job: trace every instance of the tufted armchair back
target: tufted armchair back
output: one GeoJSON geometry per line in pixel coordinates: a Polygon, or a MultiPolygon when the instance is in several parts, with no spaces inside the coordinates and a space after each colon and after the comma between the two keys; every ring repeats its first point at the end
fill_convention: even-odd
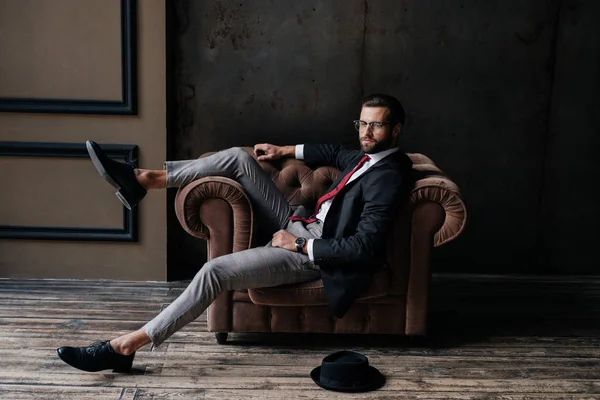
{"type": "MultiPolygon", "coordinates": [[[[413,183],[413,188],[405,211],[409,211],[421,202],[430,201],[432,195],[436,202],[440,203],[446,212],[446,220],[435,236],[434,245],[439,246],[457,237],[463,231],[466,221],[466,208],[459,194],[459,187],[443,173],[430,158],[418,153],[407,153],[413,163],[413,172],[410,179],[413,183]]],[[[340,173],[336,167],[322,166],[312,169],[299,160],[293,159],[285,159],[272,162],[258,162],[269,175],[277,187],[285,196],[292,208],[302,205],[308,208],[313,208],[319,197],[323,195],[340,173]]],[[[252,148],[244,146],[244,150],[252,154],[252,148]]]]}
{"type": "MultiPolygon", "coordinates": [[[[293,209],[301,205],[310,208],[314,207],[318,199],[330,186],[340,173],[340,171],[334,167],[319,167],[312,169],[299,160],[293,159],[286,159],[273,162],[258,162],[261,166],[269,175],[277,187],[284,195],[293,209]]],[[[247,151],[252,149],[245,148],[247,151]]]]}

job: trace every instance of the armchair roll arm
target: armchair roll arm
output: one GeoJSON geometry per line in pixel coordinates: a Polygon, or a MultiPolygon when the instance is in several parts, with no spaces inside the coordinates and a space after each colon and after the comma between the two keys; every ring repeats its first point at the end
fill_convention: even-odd
{"type": "Polygon", "coordinates": [[[413,211],[411,242],[411,253],[409,279],[407,290],[407,309],[405,331],[408,336],[423,336],[427,334],[427,323],[429,303],[429,293],[431,274],[431,249],[453,240],[464,230],[467,219],[466,207],[457,185],[450,179],[428,158],[420,154],[415,154],[412,159],[416,161],[413,166],[414,186],[410,196],[410,205],[413,211]]]}
{"type": "Polygon", "coordinates": [[[433,244],[435,248],[454,239],[460,235],[464,229],[467,221],[467,212],[465,204],[461,196],[458,186],[433,164],[420,164],[413,167],[413,171],[416,177],[415,184],[410,196],[410,201],[415,209],[420,204],[430,202],[439,204],[443,209],[445,213],[445,218],[443,224],[435,234],[433,244]]]}
{"type": "Polygon", "coordinates": [[[251,203],[242,186],[233,180],[225,177],[212,176],[199,179],[188,184],[178,190],[175,201],[175,208],[177,217],[183,229],[191,235],[209,241],[212,232],[222,230],[223,220],[219,218],[219,210],[223,209],[214,204],[213,200],[219,199],[227,203],[231,208],[233,219],[233,245],[231,251],[234,252],[251,248],[253,229],[253,212],[251,203]],[[214,209],[214,213],[210,212],[214,209]]]}

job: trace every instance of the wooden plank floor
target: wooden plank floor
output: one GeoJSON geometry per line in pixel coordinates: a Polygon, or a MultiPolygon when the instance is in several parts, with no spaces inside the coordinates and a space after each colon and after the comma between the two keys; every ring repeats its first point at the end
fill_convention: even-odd
{"type": "Polygon", "coordinates": [[[397,338],[373,336],[250,334],[232,334],[228,345],[217,345],[213,334],[206,332],[205,315],[158,348],[145,348],[137,353],[132,374],[84,373],[67,366],[56,357],[55,350],[60,345],[84,345],[96,340],[107,339],[140,327],[181,292],[183,283],[155,283],[100,281],[36,280],[0,280],[0,399],[308,399],[520,399],[600,399],[600,277],[571,277],[551,278],[457,275],[435,275],[433,282],[431,325],[433,334],[429,342],[417,344],[397,338]],[[328,354],[341,348],[362,352],[388,379],[381,390],[364,394],[340,394],[319,389],[309,377],[309,373],[328,354]]]}

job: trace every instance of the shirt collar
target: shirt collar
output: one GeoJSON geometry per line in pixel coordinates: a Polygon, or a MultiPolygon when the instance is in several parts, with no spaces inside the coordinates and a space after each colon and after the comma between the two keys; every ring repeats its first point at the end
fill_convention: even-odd
{"type": "Polygon", "coordinates": [[[369,165],[372,165],[378,162],[389,155],[398,151],[399,151],[399,147],[394,147],[394,148],[383,151],[377,153],[369,154],[370,160],[368,161],[369,165]]]}

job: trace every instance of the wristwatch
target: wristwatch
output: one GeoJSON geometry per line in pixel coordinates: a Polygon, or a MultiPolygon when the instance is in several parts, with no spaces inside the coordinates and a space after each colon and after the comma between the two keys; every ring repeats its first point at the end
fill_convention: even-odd
{"type": "Polygon", "coordinates": [[[303,252],[302,250],[304,246],[305,246],[307,241],[306,238],[302,237],[298,237],[295,241],[296,248],[297,252],[301,253],[303,252]]]}

